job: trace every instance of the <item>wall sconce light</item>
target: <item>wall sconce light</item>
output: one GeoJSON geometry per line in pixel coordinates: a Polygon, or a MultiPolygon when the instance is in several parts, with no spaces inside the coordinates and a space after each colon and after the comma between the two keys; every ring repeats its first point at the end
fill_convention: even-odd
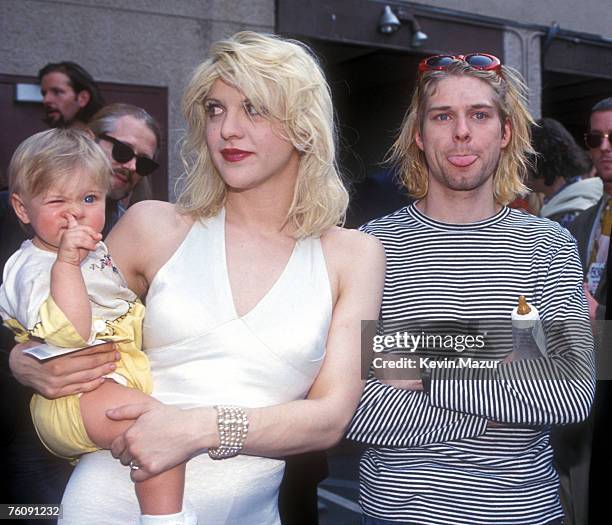
{"type": "Polygon", "coordinates": [[[422,31],[420,25],[414,16],[410,13],[401,8],[397,8],[397,13],[395,13],[391,7],[386,5],[378,21],[378,29],[382,34],[389,35],[398,31],[403,23],[410,23],[412,27],[412,32],[411,47],[420,47],[428,39],[428,35],[422,31]]]}
{"type": "Polygon", "coordinates": [[[386,34],[390,34],[394,33],[400,29],[401,23],[397,17],[392,10],[390,6],[385,6],[384,10],[379,20],[378,28],[381,33],[386,34]]]}
{"type": "Polygon", "coordinates": [[[413,33],[411,43],[412,47],[421,47],[424,42],[428,40],[428,35],[424,32],[422,30],[417,20],[413,17],[413,33]]]}
{"type": "Polygon", "coordinates": [[[545,38],[541,46],[542,55],[545,55],[548,49],[554,40],[557,36],[560,29],[560,25],[557,21],[553,21],[546,31],[545,38]]]}

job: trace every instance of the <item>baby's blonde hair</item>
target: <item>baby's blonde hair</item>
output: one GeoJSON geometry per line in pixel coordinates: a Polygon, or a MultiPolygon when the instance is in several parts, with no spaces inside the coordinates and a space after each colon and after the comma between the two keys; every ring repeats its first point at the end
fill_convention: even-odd
{"type": "Polygon", "coordinates": [[[183,188],[177,202],[180,209],[197,217],[212,217],[225,204],[226,186],[213,164],[205,139],[207,116],[204,106],[204,100],[216,80],[220,80],[240,90],[254,107],[267,118],[280,124],[283,136],[300,154],[299,170],[292,202],[286,219],[295,227],[295,237],[319,235],[332,226],[343,222],[348,203],[348,193],[337,170],[336,159],[336,133],[332,103],[329,87],[315,58],[304,44],[274,36],[245,31],[213,44],[209,58],[196,69],[186,89],[183,100],[183,111],[189,127],[182,149],[182,155],[186,171],[183,188]]]}
{"type": "Polygon", "coordinates": [[[56,184],[68,183],[68,178],[73,176],[75,169],[81,169],[89,174],[98,186],[106,192],[110,187],[112,168],[109,160],[104,152],[86,132],[80,130],[56,128],[34,134],[20,144],[13,155],[9,167],[9,191],[28,198],[36,197],[43,194],[56,184]]]}

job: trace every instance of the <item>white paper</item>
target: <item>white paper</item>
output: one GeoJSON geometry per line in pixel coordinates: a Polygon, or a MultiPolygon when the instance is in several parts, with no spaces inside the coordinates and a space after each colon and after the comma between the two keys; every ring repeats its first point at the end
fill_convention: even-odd
{"type": "MultiPolygon", "coordinates": [[[[91,345],[85,347],[75,348],[64,348],[45,343],[32,347],[23,350],[23,353],[30,355],[39,360],[44,361],[54,357],[64,355],[88,348],[108,343],[110,341],[94,340],[91,345]]],[[[112,341],[115,343],[127,342],[129,340],[123,339],[124,340],[112,341]]]]}

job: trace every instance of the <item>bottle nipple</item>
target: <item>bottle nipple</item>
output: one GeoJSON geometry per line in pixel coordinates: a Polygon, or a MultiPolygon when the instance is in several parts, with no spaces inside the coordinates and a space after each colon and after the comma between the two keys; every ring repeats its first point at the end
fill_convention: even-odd
{"type": "Polygon", "coordinates": [[[517,313],[520,315],[526,315],[530,313],[531,309],[527,302],[525,296],[520,294],[517,309],[517,313]]]}

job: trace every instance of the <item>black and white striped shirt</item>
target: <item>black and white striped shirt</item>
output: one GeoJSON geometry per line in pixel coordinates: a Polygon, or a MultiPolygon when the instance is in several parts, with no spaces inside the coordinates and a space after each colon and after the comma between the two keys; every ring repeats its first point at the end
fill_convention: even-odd
{"type": "Polygon", "coordinates": [[[387,267],[381,314],[383,323],[415,318],[428,319],[507,319],[521,294],[538,309],[542,320],[579,320],[588,333],[548,337],[547,358],[503,364],[492,370],[468,369],[434,369],[429,393],[396,389],[370,377],[348,433],[348,438],[370,445],[360,462],[360,503],[365,514],[387,520],[420,524],[489,524],[538,525],[562,516],[558,495],[558,477],[553,466],[549,435],[550,425],[577,422],[587,418],[594,392],[593,344],[588,329],[588,313],[582,287],[582,271],[572,235],[555,223],[504,207],[490,219],[470,224],[446,224],[430,219],[412,205],[361,227],[381,240],[386,250],[387,267]],[[556,380],[526,381],[520,374],[528,370],[556,380]],[[459,380],[470,377],[484,379],[472,381],[459,380]],[[488,421],[498,422],[498,426],[487,426],[488,421]]]}

